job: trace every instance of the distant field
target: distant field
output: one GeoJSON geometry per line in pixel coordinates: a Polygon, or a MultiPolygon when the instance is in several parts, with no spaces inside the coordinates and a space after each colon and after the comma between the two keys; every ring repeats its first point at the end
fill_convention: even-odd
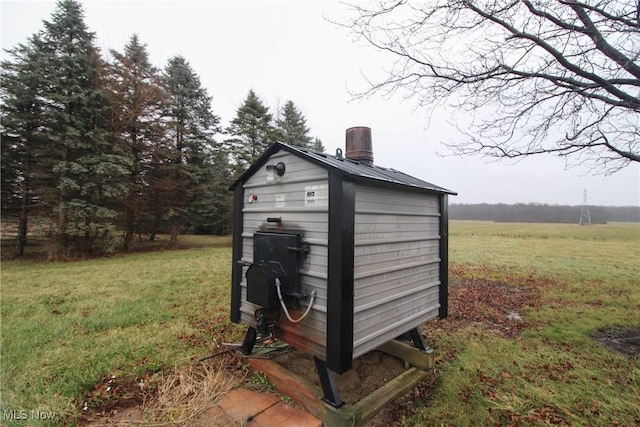
{"type": "Polygon", "coordinates": [[[534,273],[538,276],[547,276],[556,279],[564,278],[568,280],[604,280],[617,282],[621,279],[636,280],[640,277],[640,223],[613,223],[605,225],[582,226],[569,224],[541,224],[497,223],[477,221],[453,221],[450,226],[450,262],[456,264],[494,266],[517,269],[520,274],[534,273]]]}
{"type": "MultiPolygon", "coordinates": [[[[429,324],[423,330],[441,356],[437,374],[406,415],[404,425],[632,425],[640,423],[640,361],[608,350],[592,338],[599,330],[640,328],[640,224],[611,224],[586,227],[550,224],[505,224],[453,221],[450,225],[450,263],[452,294],[450,319],[429,324]],[[485,287],[532,298],[517,314],[523,318],[520,329],[507,332],[486,326],[496,323],[501,307],[479,306],[467,290],[481,291],[485,287]],[[470,313],[483,315],[482,321],[470,321],[470,313]]],[[[11,411],[55,412],[56,420],[35,425],[66,425],[81,413],[85,404],[90,408],[119,397],[105,390],[107,379],[132,383],[143,377],[183,364],[214,352],[214,341],[241,341],[245,329],[228,321],[231,256],[229,237],[184,237],[181,242],[190,249],[143,253],[87,261],[52,263],[35,260],[2,261],[1,329],[2,425],[26,425],[23,421],[10,422],[11,411]]]]}

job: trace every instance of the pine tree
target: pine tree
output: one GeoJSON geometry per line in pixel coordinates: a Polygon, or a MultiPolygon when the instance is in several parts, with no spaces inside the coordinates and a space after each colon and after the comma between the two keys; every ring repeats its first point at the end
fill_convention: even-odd
{"type": "Polygon", "coordinates": [[[312,144],[312,139],[309,135],[310,130],[306,124],[306,119],[302,113],[290,99],[285,104],[282,110],[280,119],[276,120],[277,129],[282,133],[282,141],[288,144],[305,148],[311,148],[312,144]]]}
{"type": "Polygon", "coordinates": [[[227,129],[227,133],[233,137],[225,141],[229,151],[234,167],[234,175],[236,176],[243,172],[256,159],[276,140],[276,131],[272,124],[272,116],[269,112],[269,108],[263,103],[253,90],[250,90],[246,98],[243,103],[237,111],[236,117],[231,121],[230,125],[227,129]]]}
{"type": "Polygon", "coordinates": [[[232,213],[232,195],[228,190],[231,180],[231,175],[228,158],[222,147],[216,147],[205,163],[202,172],[198,193],[189,205],[188,214],[188,226],[191,232],[198,234],[216,234],[221,235],[229,233],[231,229],[232,213]]]}
{"type": "Polygon", "coordinates": [[[112,50],[113,61],[110,67],[110,81],[109,85],[113,108],[112,129],[114,142],[119,142],[127,149],[132,159],[128,180],[130,190],[128,195],[121,199],[124,212],[124,240],[123,245],[125,250],[131,250],[137,225],[139,232],[145,203],[147,185],[146,178],[152,163],[153,148],[156,141],[164,139],[165,128],[163,118],[167,107],[168,97],[162,86],[160,71],[151,65],[145,44],[140,43],[138,36],[134,34],[124,49],[123,54],[112,50]]]}
{"type": "Polygon", "coordinates": [[[42,54],[46,57],[39,72],[42,78],[44,106],[42,123],[47,139],[41,158],[45,161],[42,171],[47,184],[38,195],[49,208],[47,214],[51,221],[49,259],[76,253],[83,255],[97,251],[110,250],[113,242],[114,221],[117,214],[109,205],[129,190],[123,177],[127,176],[131,159],[113,143],[109,131],[110,119],[109,102],[104,89],[103,64],[98,51],[94,44],[94,37],[85,24],[80,3],[73,0],[60,0],[50,21],[44,21],[45,28],[42,34],[42,54]]]}
{"type": "Polygon", "coordinates": [[[197,207],[198,200],[206,199],[211,177],[210,168],[217,152],[214,136],[220,130],[219,125],[220,119],[212,111],[211,103],[212,99],[202,86],[199,77],[183,57],[178,56],[170,59],[165,71],[165,86],[169,96],[167,141],[164,149],[165,159],[157,164],[156,185],[157,194],[164,198],[164,217],[169,219],[171,235],[170,245],[176,245],[178,233],[189,224],[189,217],[197,207]]]}
{"type": "Polygon", "coordinates": [[[37,199],[34,194],[35,176],[37,169],[37,153],[43,141],[40,124],[43,105],[41,94],[43,79],[38,76],[41,68],[39,63],[43,58],[38,53],[38,48],[41,43],[39,36],[34,34],[25,45],[21,44],[8,52],[14,61],[3,61],[1,73],[2,84],[0,88],[2,121],[1,152],[1,194],[2,218],[17,218],[18,227],[15,245],[15,255],[24,256],[24,248],[27,243],[27,232],[30,213],[37,205],[37,199]]]}
{"type": "Polygon", "coordinates": [[[315,151],[320,153],[324,153],[326,150],[322,142],[319,138],[315,137],[314,139],[313,137],[313,141],[310,148],[315,151]]]}

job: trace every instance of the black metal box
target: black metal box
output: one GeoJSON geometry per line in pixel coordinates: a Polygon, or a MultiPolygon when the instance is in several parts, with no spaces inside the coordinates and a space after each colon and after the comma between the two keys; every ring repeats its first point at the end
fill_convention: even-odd
{"type": "Polygon", "coordinates": [[[285,301],[296,306],[300,292],[299,261],[302,245],[301,235],[296,234],[265,232],[255,232],[254,237],[254,259],[246,274],[247,280],[247,300],[265,308],[278,307],[278,299],[276,287],[276,278],[281,282],[281,292],[285,301]]]}

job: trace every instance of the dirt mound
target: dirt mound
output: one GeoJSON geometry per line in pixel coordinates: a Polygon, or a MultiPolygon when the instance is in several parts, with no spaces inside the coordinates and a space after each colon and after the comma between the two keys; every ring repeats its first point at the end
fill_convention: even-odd
{"type": "MultiPolygon", "coordinates": [[[[358,358],[354,359],[352,368],[348,371],[341,375],[334,375],[341,399],[349,404],[354,404],[400,374],[405,370],[404,362],[394,357],[378,351],[372,351],[358,358]]],[[[317,373],[313,356],[292,349],[272,357],[272,360],[313,384],[320,386],[319,378],[317,373]]]]}

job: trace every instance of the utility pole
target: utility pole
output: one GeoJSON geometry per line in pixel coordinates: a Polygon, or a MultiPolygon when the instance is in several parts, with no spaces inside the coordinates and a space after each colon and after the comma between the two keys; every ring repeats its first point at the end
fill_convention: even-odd
{"type": "Polygon", "coordinates": [[[587,199],[587,189],[584,189],[583,194],[583,204],[581,208],[581,211],[579,224],[582,225],[592,225],[588,202],[587,199]]]}

